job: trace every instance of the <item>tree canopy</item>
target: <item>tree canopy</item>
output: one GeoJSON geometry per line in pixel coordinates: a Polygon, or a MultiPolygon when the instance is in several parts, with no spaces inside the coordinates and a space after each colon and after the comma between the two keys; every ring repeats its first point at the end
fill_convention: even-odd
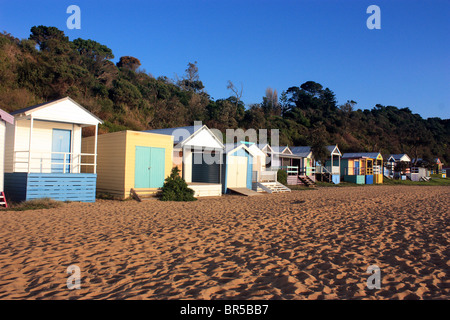
{"type": "Polygon", "coordinates": [[[93,40],[76,39],[72,41],[60,30],[54,27],[36,26],[31,29],[29,39],[18,39],[7,33],[0,34],[0,106],[7,111],[12,111],[32,105],[69,96],[79,102],[89,110],[104,120],[101,133],[127,129],[140,130],[191,125],[198,119],[210,127],[223,130],[230,128],[280,129],[280,144],[292,146],[311,145],[319,158],[322,153],[324,145],[337,144],[342,152],[357,152],[408,153],[413,158],[441,158],[446,163],[450,162],[450,119],[424,118],[408,109],[376,104],[372,109],[358,109],[355,101],[349,98],[343,105],[339,105],[334,92],[315,81],[302,81],[286,89],[279,95],[276,90],[268,87],[260,103],[246,106],[242,98],[243,84],[237,87],[230,80],[224,87],[230,89],[230,96],[213,99],[207,93],[201,80],[198,63],[189,62],[182,79],[173,80],[161,75],[158,79],[139,69],[141,61],[134,57],[123,55],[115,65],[113,50],[93,40]]]}

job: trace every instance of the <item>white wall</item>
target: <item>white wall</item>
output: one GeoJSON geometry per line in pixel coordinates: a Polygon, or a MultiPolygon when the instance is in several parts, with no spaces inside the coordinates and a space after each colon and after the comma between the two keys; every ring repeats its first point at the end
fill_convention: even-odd
{"type": "MultiPolygon", "coordinates": [[[[76,154],[81,153],[81,127],[73,124],[45,121],[34,120],[33,125],[31,150],[32,152],[31,171],[36,172],[51,173],[51,155],[52,149],[53,129],[63,129],[72,131],[72,152],[76,154]]],[[[29,151],[30,124],[30,120],[16,120],[16,128],[14,133],[14,127],[8,128],[7,137],[7,151],[8,155],[6,172],[27,172],[28,168],[28,163],[16,163],[13,167],[13,155],[15,150],[16,160],[28,162],[28,152],[17,153],[17,151],[29,151]]],[[[73,158],[73,173],[80,173],[78,156],[73,158]]]]}

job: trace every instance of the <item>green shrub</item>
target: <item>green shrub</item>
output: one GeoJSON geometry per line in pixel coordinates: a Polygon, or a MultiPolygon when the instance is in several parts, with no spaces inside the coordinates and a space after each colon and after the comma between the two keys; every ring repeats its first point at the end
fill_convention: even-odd
{"type": "Polygon", "coordinates": [[[287,185],[287,172],[283,170],[279,169],[277,173],[277,181],[285,185],[287,185]]]}
{"type": "Polygon", "coordinates": [[[194,190],[190,189],[185,181],[180,177],[179,172],[180,170],[176,167],[174,167],[169,177],[165,179],[165,182],[163,186],[160,200],[165,201],[193,201],[198,200],[194,196],[194,190]]]}

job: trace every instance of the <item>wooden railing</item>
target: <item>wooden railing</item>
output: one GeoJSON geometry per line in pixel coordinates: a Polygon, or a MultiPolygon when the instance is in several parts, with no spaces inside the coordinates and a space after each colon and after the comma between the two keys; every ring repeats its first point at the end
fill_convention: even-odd
{"type": "Polygon", "coordinates": [[[277,171],[263,171],[259,172],[257,171],[253,171],[252,174],[252,182],[276,182],[277,180],[277,171]]]}
{"type": "Polygon", "coordinates": [[[88,167],[92,167],[92,173],[96,173],[97,164],[96,163],[96,154],[81,153],[49,152],[31,151],[31,155],[29,150],[25,151],[15,151],[13,159],[13,171],[16,172],[41,173],[48,173],[52,172],[61,173],[81,173],[81,169],[83,166],[88,167]],[[86,160],[86,157],[92,157],[92,160],[86,160]]]}

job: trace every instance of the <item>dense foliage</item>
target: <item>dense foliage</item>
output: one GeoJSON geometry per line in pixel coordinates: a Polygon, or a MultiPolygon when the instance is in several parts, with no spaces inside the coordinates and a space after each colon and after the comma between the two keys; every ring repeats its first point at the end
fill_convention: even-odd
{"type": "Polygon", "coordinates": [[[128,56],[122,57],[116,65],[110,60],[114,58],[112,50],[93,40],[76,39],[72,41],[61,31],[53,27],[38,26],[32,28],[30,38],[21,40],[7,34],[0,34],[0,108],[10,111],[67,96],[71,97],[105,121],[100,132],[108,132],[126,129],[139,130],[190,125],[196,120],[202,121],[210,127],[222,130],[229,128],[280,128],[280,143],[286,145],[312,145],[319,155],[325,144],[339,144],[341,151],[378,151],[384,153],[408,153],[411,157],[429,159],[440,156],[447,164],[450,160],[450,121],[437,118],[422,119],[420,115],[412,113],[410,109],[378,105],[370,110],[355,109],[356,102],[350,100],[343,105],[338,105],[333,91],[313,81],[307,81],[301,85],[288,88],[278,97],[277,92],[269,88],[260,103],[248,106],[241,100],[242,92],[229,81],[227,88],[231,90],[230,97],[214,100],[207,94],[200,78],[197,63],[188,63],[183,77],[172,80],[166,77],[155,78],[140,68],[141,62],[136,58],[128,56]]]}

